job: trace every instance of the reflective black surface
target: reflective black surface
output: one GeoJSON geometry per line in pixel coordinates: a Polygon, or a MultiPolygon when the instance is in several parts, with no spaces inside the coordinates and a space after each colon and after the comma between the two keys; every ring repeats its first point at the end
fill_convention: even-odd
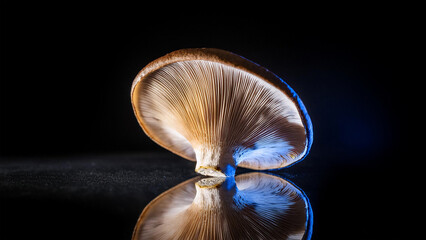
{"type": "MultiPolygon", "coordinates": [[[[167,153],[105,156],[84,156],[63,158],[17,159],[4,159],[0,164],[0,178],[1,234],[7,239],[22,239],[26,237],[40,239],[130,239],[139,216],[148,203],[167,190],[195,176],[194,163],[167,153]]],[[[394,204],[394,189],[400,189],[400,182],[386,176],[381,168],[360,168],[355,166],[347,167],[338,165],[323,167],[320,158],[313,156],[295,166],[272,173],[280,178],[294,182],[309,198],[313,210],[314,222],[312,239],[380,239],[388,235],[394,236],[394,232],[383,231],[382,225],[392,226],[396,223],[389,216],[401,211],[394,204]]],[[[236,174],[243,174],[251,171],[239,168],[236,174]]]]}

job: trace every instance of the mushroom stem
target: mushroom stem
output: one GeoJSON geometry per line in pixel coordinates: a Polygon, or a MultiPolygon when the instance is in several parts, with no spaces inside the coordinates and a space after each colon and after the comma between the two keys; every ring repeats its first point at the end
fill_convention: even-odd
{"type": "Polygon", "coordinates": [[[218,177],[229,177],[235,175],[236,163],[232,155],[232,151],[227,148],[219,146],[205,146],[195,149],[197,163],[196,166],[195,171],[203,175],[218,177]]]}

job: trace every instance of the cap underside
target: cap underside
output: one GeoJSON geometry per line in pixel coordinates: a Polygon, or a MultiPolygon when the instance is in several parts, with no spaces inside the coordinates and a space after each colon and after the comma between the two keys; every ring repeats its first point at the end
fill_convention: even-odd
{"type": "Polygon", "coordinates": [[[298,105],[283,91],[259,76],[235,67],[219,62],[204,60],[187,60],[170,63],[148,74],[136,84],[132,93],[132,100],[137,117],[145,132],[160,145],[185,158],[192,160],[196,159],[196,152],[201,149],[218,146],[230,152],[236,163],[240,166],[255,169],[269,169],[285,167],[303,158],[308,148],[308,137],[298,105]]]}

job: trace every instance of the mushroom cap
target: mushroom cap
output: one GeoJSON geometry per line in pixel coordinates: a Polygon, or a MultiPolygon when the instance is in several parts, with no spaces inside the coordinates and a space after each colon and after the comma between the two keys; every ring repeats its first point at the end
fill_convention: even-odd
{"type": "Polygon", "coordinates": [[[196,177],[186,181],[164,192],[146,206],[138,220],[133,235],[133,240],[146,239],[293,239],[310,239],[312,232],[312,210],[308,200],[303,191],[279,177],[263,173],[249,173],[229,178],[204,178],[196,177]]]}
{"type": "Polygon", "coordinates": [[[312,143],[313,135],[311,120],[301,100],[291,87],[275,74],[255,63],[231,52],[218,49],[199,48],[177,50],[150,63],[139,72],[133,82],[131,92],[132,105],[137,119],[145,133],[158,144],[181,157],[194,161],[205,155],[218,152],[216,147],[228,157],[232,156],[236,165],[253,169],[273,169],[285,167],[303,159],[308,153],[312,143]]]}

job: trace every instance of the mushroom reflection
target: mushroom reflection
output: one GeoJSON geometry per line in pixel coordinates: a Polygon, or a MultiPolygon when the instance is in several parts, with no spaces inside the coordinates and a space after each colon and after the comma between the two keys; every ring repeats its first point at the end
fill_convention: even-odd
{"type": "Polygon", "coordinates": [[[310,239],[312,228],[312,214],[308,199],[303,192],[290,183],[277,176],[261,173],[249,173],[230,178],[206,178],[196,177],[186,181],[163,193],[151,202],[143,211],[138,221],[133,234],[133,240],[146,239],[293,239],[310,239]]]}

